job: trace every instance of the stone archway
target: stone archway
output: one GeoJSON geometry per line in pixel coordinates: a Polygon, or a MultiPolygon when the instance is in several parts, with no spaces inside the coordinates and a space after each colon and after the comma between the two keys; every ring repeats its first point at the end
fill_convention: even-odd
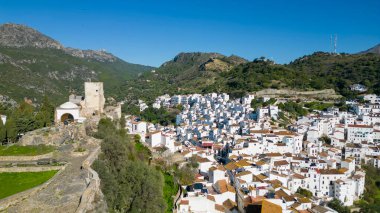
{"type": "Polygon", "coordinates": [[[73,115],[69,113],[66,113],[62,115],[61,118],[61,122],[66,122],[64,121],[69,122],[73,122],[74,120],[74,116],[73,115]]]}

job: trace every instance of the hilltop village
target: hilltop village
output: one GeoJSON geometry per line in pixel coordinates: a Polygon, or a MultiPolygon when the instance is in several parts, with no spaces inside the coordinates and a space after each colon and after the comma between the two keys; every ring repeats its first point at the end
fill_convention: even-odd
{"type": "MultiPolygon", "coordinates": [[[[153,105],[154,108],[182,106],[182,111],[176,116],[176,125],[166,126],[145,122],[134,116],[126,116],[128,133],[140,135],[143,143],[155,150],[163,150],[167,153],[179,153],[187,161],[195,159],[197,163],[197,175],[192,185],[182,186],[186,192],[176,200],[176,212],[251,212],[257,210],[277,212],[337,212],[325,205],[335,198],[345,206],[350,206],[363,195],[366,173],[361,167],[362,162],[380,168],[380,97],[375,95],[365,95],[363,103],[347,102],[350,110],[340,110],[336,107],[328,107],[325,111],[311,110],[303,116],[288,120],[289,126],[280,123],[287,118],[288,112],[279,108],[289,100],[264,97],[259,98],[252,94],[232,101],[227,94],[212,93],[204,95],[199,94],[170,96],[166,95],[158,97],[153,105]],[[263,103],[256,108],[252,108],[252,103],[263,103]]],[[[145,110],[146,103],[140,102],[140,109],[145,110]]]]}

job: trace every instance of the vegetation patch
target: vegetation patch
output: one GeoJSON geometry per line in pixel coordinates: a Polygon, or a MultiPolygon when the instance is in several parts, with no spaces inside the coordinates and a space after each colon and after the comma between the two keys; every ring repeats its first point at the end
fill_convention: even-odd
{"type": "Polygon", "coordinates": [[[27,146],[11,145],[13,146],[0,146],[0,156],[35,156],[49,153],[54,151],[55,148],[53,146],[39,145],[35,146],[31,145],[27,146]]]}
{"type": "Polygon", "coordinates": [[[0,173],[0,199],[4,198],[17,193],[21,192],[39,185],[45,182],[51,178],[56,174],[58,170],[51,170],[53,171],[35,172],[24,172],[10,173],[4,172],[6,173],[0,173]]]}
{"type": "Polygon", "coordinates": [[[163,187],[164,198],[167,204],[166,212],[172,212],[174,200],[173,197],[174,196],[177,194],[178,190],[178,184],[175,183],[174,178],[173,176],[167,173],[164,173],[164,189],[163,187]]]}
{"type": "Polygon", "coordinates": [[[331,103],[319,102],[309,102],[304,104],[305,107],[310,109],[311,110],[317,110],[322,111],[328,109],[328,108],[333,106],[335,105],[331,103]]]}
{"type": "Polygon", "coordinates": [[[365,189],[363,197],[360,201],[356,202],[357,203],[355,204],[361,208],[361,212],[380,212],[380,169],[375,168],[371,165],[362,165],[362,167],[365,171],[366,172],[365,183],[365,189]]]}

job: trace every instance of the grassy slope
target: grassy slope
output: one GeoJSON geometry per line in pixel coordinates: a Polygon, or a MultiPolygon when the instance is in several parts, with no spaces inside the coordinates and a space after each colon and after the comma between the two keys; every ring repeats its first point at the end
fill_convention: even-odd
{"type": "Polygon", "coordinates": [[[50,146],[41,145],[35,146],[22,146],[14,145],[12,146],[0,146],[0,156],[33,156],[45,154],[54,151],[54,147],[50,146]]]}
{"type": "Polygon", "coordinates": [[[21,192],[39,185],[45,182],[54,176],[57,172],[56,170],[52,170],[54,171],[36,172],[31,172],[9,173],[0,173],[0,199],[4,198],[17,193],[21,192]]]}

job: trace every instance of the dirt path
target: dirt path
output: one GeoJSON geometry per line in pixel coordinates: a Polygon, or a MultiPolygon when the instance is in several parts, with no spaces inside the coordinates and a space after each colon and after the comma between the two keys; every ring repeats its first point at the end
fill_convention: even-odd
{"type": "MultiPolygon", "coordinates": [[[[48,186],[37,193],[13,206],[9,207],[6,211],[11,213],[26,212],[52,212],[56,213],[65,212],[75,212],[78,206],[81,196],[87,185],[86,179],[88,174],[83,170],[81,168],[82,163],[88,155],[82,156],[72,156],[70,148],[63,148],[58,154],[57,159],[68,162],[66,169],[57,176],[48,186]]],[[[87,143],[83,146],[90,153],[98,147],[97,143],[93,143],[93,139],[89,138],[87,143]]]]}

